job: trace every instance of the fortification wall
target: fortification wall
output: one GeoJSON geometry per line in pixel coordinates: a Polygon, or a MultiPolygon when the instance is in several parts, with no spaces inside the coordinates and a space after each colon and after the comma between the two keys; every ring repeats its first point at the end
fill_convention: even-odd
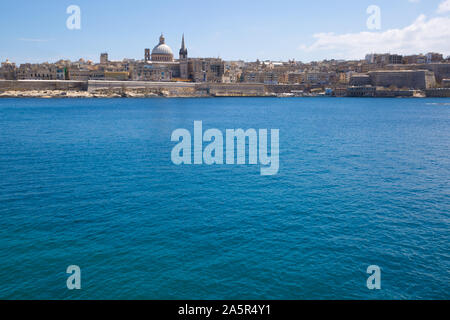
{"type": "Polygon", "coordinates": [[[171,82],[161,82],[139,81],[114,81],[92,80],[88,80],[88,90],[90,91],[110,89],[166,89],[191,88],[195,88],[195,83],[171,82]]]}
{"type": "Polygon", "coordinates": [[[196,92],[216,96],[265,96],[265,91],[264,84],[237,84],[203,83],[197,83],[196,86],[196,92]]]}
{"type": "Polygon", "coordinates": [[[265,85],[265,88],[266,92],[271,93],[279,94],[286,93],[292,93],[292,92],[305,90],[305,85],[297,84],[298,85],[292,84],[280,84],[276,85],[265,85]]]}
{"type": "Polygon", "coordinates": [[[419,70],[409,71],[403,70],[401,71],[376,71],[368,72],[371,80],[371,84],[375,86],[381,86],[385,87],[394,86],[401,88],[424,89],[432,87],[435,83],[434,75],[431,71],[419,70]]]}
{"type": "Polygon", "coordinates": [[[83,81],[75,81],[53,80],[0,80],[0,91],[19,91],[42,90],[51,90],[74,91],[86,91],[88,86],[87,82],[83,81]]]}
{"type": "Polygon", "coordinates": [[[141,93],[151,93],[159,95],[174,96],[191,96],[196,94],[196,87],[194,83],[172,82],[159,82],[137,81],[113,81],[91,80],[88,83],[88,91],[92,93],[97,92],[109,92],[107,91],[115,92],[128,91],[132,90],[141,93]]]}

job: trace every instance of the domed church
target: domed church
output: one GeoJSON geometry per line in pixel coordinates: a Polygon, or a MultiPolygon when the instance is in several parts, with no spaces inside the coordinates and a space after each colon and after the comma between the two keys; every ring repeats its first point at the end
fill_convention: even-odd
{"type": "Polygon", "coordinates": [[[174,60],[174,55],[172,49],[165,42],[165,38],[163,34],[161,34],[158,45],[156,45],[150,52],[150,49],[145,49],[144,64],[142,70],[138,71],[137,78],[142,80],[161,81],[169,81],[176,78],[188,79],[188,52],[185,43],[184,36],[183,34],[181,48],[179,54],[180,55],[178,60],[174,60]]]}
{"type": "Polygon", "coordinates": [[[151,55],[151,60],[157,62],[173,62],[174,58],[173,52],[171,48],[166,44],[165,43],[165,39],[162,33],[159,40],[159,44],[153,48],[151,55]]]}
{"type": "Polygon", "coordinates": [[[132,71],[133,75],[132,78],[141,81],[159,81],[157,82],[171,81],[215,82],[219,83],[224,81],[225,65],[224,61],[219,58],[189,58],[184,35],[182,36],[178,59],[174,58],[174,53],[170,47],[165,42],[165,36],[161,34],[158,44],[151,50],[146,47],[144,60],[140,60],[132,71]]]}

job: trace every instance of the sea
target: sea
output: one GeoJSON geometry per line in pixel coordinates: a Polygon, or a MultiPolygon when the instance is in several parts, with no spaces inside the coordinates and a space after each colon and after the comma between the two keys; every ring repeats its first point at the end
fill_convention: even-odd
{"type": "Polygon", "coordinates": [[[0,299],[238,299],[329,299],[333,300],[374,299],[450,299],[450,99],[292,98],[154,98],[150,99],[0,99],[0,299]],[[271,176],[262,176],[258,165],[175,165],[170,157],[176,143],[171,140],[173,131],[183,128],[193,133],[194,121],[202,121],[203,129],[279,129],[279,172],[271,176]],[[80,290],[68,290],[68,266],[78,266],[80,290]],[[370,266],[379,266],[379,288],[370,288],[370,266]]]}

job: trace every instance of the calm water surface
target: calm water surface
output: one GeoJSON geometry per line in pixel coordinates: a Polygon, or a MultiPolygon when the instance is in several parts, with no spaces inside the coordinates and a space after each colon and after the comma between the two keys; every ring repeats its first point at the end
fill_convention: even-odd
{"type": "Polygon", "coordinates": [[[224,99],[172,99],[76,100],[0,99],[0,299],[384,299],[450,299],[450,99],[348,99],[308,98],[278,99],[228,98],[224,99]],[[280,130],[280,172],[275,177],[261,177],[258,166],[174,166],[169,158],[172,150],[171,133],[178,128],[193,130],[193,120],[202,120],[204,129],[263,128],[280,130]],[[82,270],[82,291],[69,291],[66,287],[66,267],[78,264],[82,270]],[[367,267],[374,264],[382,267],[382,290],[374,292],[366,288],[367,267]]]}

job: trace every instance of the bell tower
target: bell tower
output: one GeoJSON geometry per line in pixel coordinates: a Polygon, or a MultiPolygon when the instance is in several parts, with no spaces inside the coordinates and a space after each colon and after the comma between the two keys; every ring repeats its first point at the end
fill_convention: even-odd
{"type": "Polygon", "coordinates": [[[183,33],[182,39],[182,43],[181,48],[179,52],[179,56],[180,60],[187,60],[188,56],[188,52],[185,45],[185,40],[184,35],[183,33]]]}
{"type": "Polygon", "coordinates": [[[185,45],[185,40],[184,35],[183,33],[181,48],[179,52],[180,66],[180,77],[183,79],[187,79],[189,78],[188,69],[188,51],[185,45]]]}

